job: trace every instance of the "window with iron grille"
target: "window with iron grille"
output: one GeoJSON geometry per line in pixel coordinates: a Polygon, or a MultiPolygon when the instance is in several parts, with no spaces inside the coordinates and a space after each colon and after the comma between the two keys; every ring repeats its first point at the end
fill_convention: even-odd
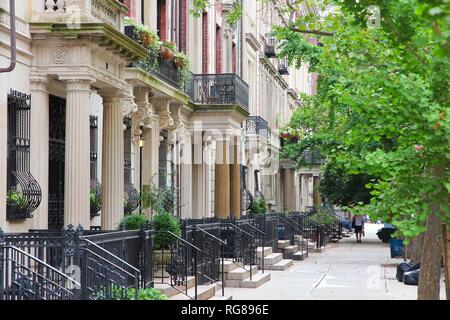
{"type": "Polygon", "coordinates": [[[30,129],[31,107],[31,96],[17,91],[11,90],[7,97],[7,133],[8,137],[7,148],[7,220],[14,220],[32,218],[32,212],[38,208],[42,198],[42,194],[40,186],[30,172],[30,129]]]}
{"type": "Polygon", "coordinates": [[[98,180],[98,175],[97,171],[98,165],[98,117],[91,115],[90,118],[90,211],[91,219],[99,215],[102,205],[102,191],[100,182],[98,180]]]}
{"type": "Polygon", "coordinates": [[[138,208],[140,201],[140,195],[138,190],[134,186],[132,182],[133,171],[132,160],[132,132],[131,134],[132,121],[131,117],[125,117],[123,122],[125,127],[124,136],[124,214],[130,214],[138,208]]]}

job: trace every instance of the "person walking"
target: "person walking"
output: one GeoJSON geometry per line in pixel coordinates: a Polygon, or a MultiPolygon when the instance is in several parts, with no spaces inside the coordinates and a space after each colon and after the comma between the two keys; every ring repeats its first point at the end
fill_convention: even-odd
{"type": "Polygon", "coordinates": [[[361,240],[362,234],[364,231],[364,216],[362,215],[356,215],[354,216],[353,217],[353,227],[355,230],[355,232],[357,243],[361,243],[362,242],[361,240]]]}

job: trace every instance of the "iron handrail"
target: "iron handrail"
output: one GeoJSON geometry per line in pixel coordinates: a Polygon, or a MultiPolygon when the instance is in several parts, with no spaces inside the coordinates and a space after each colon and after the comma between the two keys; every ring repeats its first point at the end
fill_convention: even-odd
{"type": "MultiPolygon", "coordinates": [[[[39,263],[43,265],[47,268],[56,273],[60,276],[71,282],[75,285],[79,287],[81,287],[81,283],[78,282],[64,273],[55,268],[38,258],[20,249],[15,246],[9,245],[2,245],[3,248],[11,248],[16,251],[26,256],[30,259],[39,263]]],[[[55,284],[59,286],[61,285],[55,284]]],[[[68,289],[63,288],[66,290],[68,289]]]]}
{"type": "MultiPolygon", "coordinates": [[[[224,274],[223,269],[224,271],[224,258],[222,254],[223,250],[223,246],[227,243],[221,239],[220,239],[206,231],[194,225],[192,228],[196,231],[196,230],[200,230],[200,231],[214,240],[218,241],[220,245],[220,250],[219,255],[221,260],[222,270],[222,282],[220,285],[222,293],[222,296],[224,296],[224,279],[224,274]]],[[[202,273],[199,274],[201,274],[208,279],[213,282],[217,282],[213,279],[212,279],[208,276],[202,273]]],[[[207,254],[207,255],[211,257],[211,255],[212,254],[207,254]]],[[[212,255],[213,259],[215,259],[215,256],[213,256],[212,255]]],[[[202,254],[204,254],[203,251],[202,254]]]]}
{"type": "Polygon", "coordinates": [[[101,251],[107,255],[112,257],[119,261],[131,269],[135,272],[138,272],[140,275],[140,270],[128,263],[124,260],[108,251],[90,240],[86,239],[85,237],[81,237],[80,239],[93,246],[101,251]]]}
{"type": "Polygon", "coordinates": [[[195,225],[190,228],[195,228],[195,230],[199,230],[210,237],[222,244],[226,245],[226,242],[219,238],[202,229],[203,228],[200,228],[195,225]]]}

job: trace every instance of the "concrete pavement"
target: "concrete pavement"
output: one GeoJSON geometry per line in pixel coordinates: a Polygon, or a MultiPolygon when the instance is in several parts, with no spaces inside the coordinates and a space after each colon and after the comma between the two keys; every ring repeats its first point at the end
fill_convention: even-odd
{"type": "MultiPolygon", "coordinates": [[[[270,271],[272,275],[272,280],[256,289],[232,288],[226,288],[226,295],[232,295],[234,300],[320,300],[324,299],[343,300],[400,300],[417,298],[417,286],[407,286],[395,280],[396,264],[403,261],[403,259],[391,259],[389,245],[381,242],[376,235],[377,230],[383,225],[371,224],[366,224],[366,236],[361,243],[356,243],[355,236],[343,239],[338,243],[328,244],[323,253],[310,253],[308,258],[303,261],[295,261],[293,266],[285,271],[270,271]]],[[[442,280],[441,293],[441,299],[445,299],[444,287],[442,280]]]]}

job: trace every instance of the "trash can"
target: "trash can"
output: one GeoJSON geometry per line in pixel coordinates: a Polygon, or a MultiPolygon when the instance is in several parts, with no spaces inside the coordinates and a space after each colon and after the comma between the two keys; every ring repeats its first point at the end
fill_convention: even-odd
{"type": "Polygon", "coordinates": [[[389,239],[390,247],[391,258],[399,257],[403,256],[403,240],[401,239],[389,239]]]}
{"type": "Polygon", "coordinates": [[[283,224],[279,224],[277,228],[278,230],[278,240],[285,240],[285,226],[283,224]]]}

